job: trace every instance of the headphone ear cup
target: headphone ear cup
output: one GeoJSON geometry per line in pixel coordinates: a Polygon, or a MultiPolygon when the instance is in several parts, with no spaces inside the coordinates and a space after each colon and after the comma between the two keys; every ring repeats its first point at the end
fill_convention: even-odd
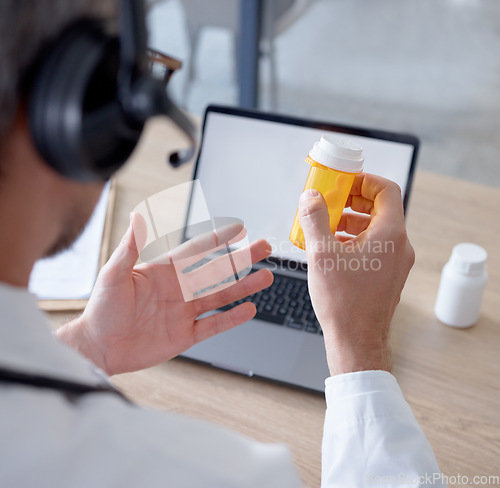
{"type": "Polygon", "coordinates": [[[142,125],[131,125],[126,119],[118,100],[117,87],[119,60],[119,41],[106,35],[98,22],[87,20],[74,25],[67,29],[51,48],[35,77],[29,101],[29,123],[34,142],[43,159],[63,176],[82,182],[107,179],[125,162],[135,147],[142,131],[142,125]]]}

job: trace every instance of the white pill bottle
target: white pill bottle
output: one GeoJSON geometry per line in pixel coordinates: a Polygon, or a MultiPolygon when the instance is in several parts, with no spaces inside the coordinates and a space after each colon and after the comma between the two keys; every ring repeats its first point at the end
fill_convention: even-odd
{"type": "Polygon", "coordinates": [[[440,321],[449,326],[463,328],[473,326],[478,320],[483,295],[487,280],[486,262],[488,253],[481,246],[470,243],[462,243],[454,246],[450,259],[443,268],[435,308],[435,314],[440,321]]]}

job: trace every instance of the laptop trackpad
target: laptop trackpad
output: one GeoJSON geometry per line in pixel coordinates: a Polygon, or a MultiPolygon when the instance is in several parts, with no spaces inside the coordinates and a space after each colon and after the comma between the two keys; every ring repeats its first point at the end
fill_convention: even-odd
{"type": "Polygon", "coordinates": [[[303,340],[303,333],[277,325],[267,323],[254,319],[229,331],[225,332],[200,343],[182,354],[186,357],[211,363],[215,366],[245,374],[263,376],[283,380],[290,378],[292,368],[299,353],[303,340]]]}

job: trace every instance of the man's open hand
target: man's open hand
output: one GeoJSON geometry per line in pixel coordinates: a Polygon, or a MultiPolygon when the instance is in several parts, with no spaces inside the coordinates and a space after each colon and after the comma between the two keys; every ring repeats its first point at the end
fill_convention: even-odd
{"type": "MultiPolygon", "coordinates": [[[[201,341],[221,332],[228,330],[253,318],[256,312],[255,306],[247,301],[229,310],[198,319],[200,315],[259,291],[271,285],[273,277],[269,270],[261,270],[247,276],[237,283],[218,292],[189,301],[184,301],[174,266],[169,259],[165,264],[136,264],[139,254],[134,236],[134,228],[140,226],[139,216],[135,214],[134,219],[118,247],[100,273],[90,300],[82,316],[58,330],[57,335],[65,342],[89,358],[110,375],[147,368],[174,357],[201,341]]],[[[263,239],[250,244],[251,261],[255,263],[267,257],[271,251],[270,245],[263,239]]]]}

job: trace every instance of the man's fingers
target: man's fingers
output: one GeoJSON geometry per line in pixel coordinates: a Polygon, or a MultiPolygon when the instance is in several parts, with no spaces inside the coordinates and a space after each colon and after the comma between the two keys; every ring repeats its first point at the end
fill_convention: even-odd
{"type": "Polygon", "coordinates": [[[216,293],[197,299],[196,304],[197,316],[202,314],[244,298],[270,286],[274,280],[272,273],[265,268],[247,276],[243,279],[229,287],[222,290],[216,293]]]}
{"type": "Polygon", "coordinates": [[[377,175],[363,173],[355,177],[348,201],[349,206],[356,211],[370,214],[378,220],[382,219],[385,224],[391,223],[404,224],[404,215],[400,188],[396,183],[392,181],[377,175]]]}
{"type": "MultiPolygon", "coordinates": [[[[228,267],[234,271],[239,272],[251,265],[256,263],[268,257],[271,253],[272,249],[270,244],[265,239],[260,239],[247,246],[222,255],[214,259],[194,270],[190,274],[194,275],[199,274],[204,274],[208,277],[212,277],[211,282],[217,282],[215,277],[220,277],[221,272],[223,275],[228,267]]],[[[227,278],[227,275],[220,278],[222,279],[227,278]]]]}
{"type": "MultiPolygon", "coordinates": [[[[185,285],[195,292],[202,290],[207,289],[206,294],[213,293],[209,288],[235,275],[248,268],[253,264],[269,256],[271,252],[271,245],[266,241],[261,239],[246,247],[218,257],[194,270],[183,274],[182,279],[185,285]]],[[[234,281],[219,286],[232,286],[234,281]]]]}
{"type": "Polygon", "coordinates": [[[112,272],[112,278],[119,281],[129,279],[132,273],[132,271],[139,257],[138,243],[135,236],[137,227],[138,232],[142,237],[141,217],[139,214],[135,213],[131,215],[131,222],[126,232],[118,246],[113,253],[106,264],[104,269],[109,273],[112,272]]]}
{"type": "Polygon", "coordinates": [[[373,209],[374,203],[373,201],[363,197],[359,195],[349,195],[348,199],[345,206],[346,208],[350,208],[354,211],[361,213],[370,215],[373,209]]]}
{"type": "Polygon", "coordinates": [[[306,190],[301,196],[299,202],[299,221],[303,231],[306,243],[306,248],[313,246],[315,242],[321,241],[332,236],[330,228],[328,210],[327,205],[322,195],[316,190],[306,190]]]}
{"type": "MultiPolygon", "coordinates": [[[[195,236],[179,246],[172,250],[170,254],[172,259],[177,260],[183,259],[190,264],[194,263],[225,243],[229,243],[238,242],[246,236],[246,230],[242,223],[234,223],[216,229],[216,231],[211,229],[195,236]]],[[[196,228],[199,231],[201,227],[196,228]]]]}
{"type": "MultiPolygon", "coordinates": [[[[370,217],[366,215],[360,214],[347,213],[343,213],[340,220],[337,228],[337,232],[345,232],[351,235],[358,235],[365,230],[366,230],[370,223],[370,217]]],[[[336,236],[336,237],[338,241],[338,236],[336,236]]]]}

